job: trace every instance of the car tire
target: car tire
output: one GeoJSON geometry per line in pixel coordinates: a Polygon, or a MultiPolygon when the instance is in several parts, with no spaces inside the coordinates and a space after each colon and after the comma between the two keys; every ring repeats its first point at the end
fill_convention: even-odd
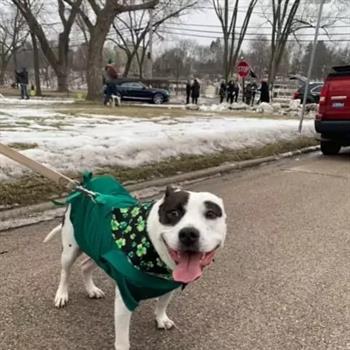
{"type": "Polygon", "coordinates": [[[154,95],[153,99],[153,103],[156,104],[162,104],[164,102],[164,98],[163,95],[159,94],[155,94],[157,95],[154,95]]]}
{"type": "Polygon", "coordinates": [[[322,151],[323,155],[334,155],[338,154],[341,148],[341,145],[333,141],[321,141],[320,143],[321,149],[321,153],[322,151]]]}

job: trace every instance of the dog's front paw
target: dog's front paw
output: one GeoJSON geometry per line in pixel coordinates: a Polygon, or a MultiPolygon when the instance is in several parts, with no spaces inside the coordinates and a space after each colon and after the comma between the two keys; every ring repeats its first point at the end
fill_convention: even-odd
{"type": "Polygon", "coordinates": [[[88,293],[89,298],[94,299],[98,299],[103,298],[105,297],[105,293],[100,289],[98,287],[94,286],[94,287],[90,289],[87,291],[88,293]]]}
{"type": "Polygon", "coordinates": [[[169,319],[167,315],[164,315],[164,316],[156,318],[157,328],[160,329],[164,330],[168,330],[174,327],[175,327],[175,323],[170,319],[169,319]]]}
{"type": "Polygon", "coordinates": [[[66,290],[59,289],[56,294],[54,303],[55,305],[55,307],[60,308],[64,307],[68,302],[68,291],[66,290]]]}

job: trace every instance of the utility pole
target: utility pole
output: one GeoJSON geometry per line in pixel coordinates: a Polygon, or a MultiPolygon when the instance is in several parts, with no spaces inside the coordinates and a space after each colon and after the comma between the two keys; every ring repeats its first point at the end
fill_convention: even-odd
{"type": "Polygon", "coordinates": [[[149,70],[148,74],[150,80],[151,79],[153,78],[153,35],[153,16],[154,14],[153,9],[150,9],[149,12],[149,49],[147,57],[148,59],[148,64],[149,70]]]}
{"type": "Polygon", "coordinates": [[[303,100],[303,104],[302,109],[299,126],[298,130],[301,132],[306,109],[307,96],[308,94],[309,87],[312,71],[314,64],[315,57],[318,40],[319,31],[322,17],[323,7],[326,2],[329,2],[329,0],[314,0],[315,2],[320,4],[318,15],[318,18],[316,26],[314,39],[310,62],[309,61],[309,66],[307,80],[306,80],[304,93],[303,100]]]}

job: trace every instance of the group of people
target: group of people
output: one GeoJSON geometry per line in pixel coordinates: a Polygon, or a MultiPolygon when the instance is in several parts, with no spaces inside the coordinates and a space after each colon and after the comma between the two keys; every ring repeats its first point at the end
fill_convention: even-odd
{"type": "MultiPolygon", "coordinates": [[[[254,106],[255,102],[256,95],[259,90],[260,96],[258,103],[265,102],[270,103],[269,89],[268,85],[266,81],[262,81],[259,88],[255,80],[247,82],[246,86],[244,87],[243,92],[242,101],[247,104],[254,106]]],[[[219,92],[220,99],[220,103],[224,102],[226,97],[226,102],[231,104],[234,102],[238,102],[238,99],[240,90],[240,86],[237,81],[231,80],[227,84],[223,81],[220,85],[219,92]]]]}
{"type": "Polygon", "coordinates": [[[192,104],[198,104],[198,100],[200,95],[200,84],[198,80],[196,79],[194,79],[194,81],[188,80],[186,84],[186,104],[189,104],[191,99],[192,104]]]}
{"type": "Polygon", "coordinates": [[[220,99],[220,103],[222,103],[226,96],[226,102],[230,103],[237,102],[238,100],[239,93],[240,89],[239,83],[233,80],[230,80],[227,85],[224,81],[220,85],[219,93],[220,99]]]}

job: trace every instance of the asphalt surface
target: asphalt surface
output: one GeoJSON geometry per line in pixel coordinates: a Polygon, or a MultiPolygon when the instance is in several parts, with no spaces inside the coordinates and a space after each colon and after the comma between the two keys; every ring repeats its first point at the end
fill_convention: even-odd
{"type": "MultiPolygon", "coordinates": [[[[171,331],[156,331],[153,316],[153,301],[145,302],[133,316],[131,331],[132,349],[145,350],[210,350],[237,349],[241,350],[350,349],[350,154],[328,159],[317,154],[289,160],[217,178],[191,186],[196,190],[208,190],[223,196],[226,205],[229,233],[225,247],[218,255],[214,264],[206,272],[201,280],[187,288],[174,299],[169,309],[169,315],[176,323],[178,328],[171,331]]],[[[0,349],[36,350],[43,349],[112,349],[114,340],[113,321],[113,283],[101,272],[97,273],[96,284],[108,294],[104,300],[88,300],[82,285],[79,268],[75,266],[72,276],[70,302],[66,308],[57,311],[52,304],[59,277],[59,265],[60,245],[58,236],[45,246],[41,241],[56,222],[50,222],[0,234],[0,349]]]]}

